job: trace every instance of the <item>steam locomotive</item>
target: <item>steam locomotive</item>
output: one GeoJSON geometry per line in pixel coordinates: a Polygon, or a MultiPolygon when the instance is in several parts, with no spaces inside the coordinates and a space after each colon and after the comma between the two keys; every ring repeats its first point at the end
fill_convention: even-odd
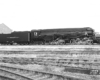
{"type": "Polygon", "coordinates": [[[86,28],[70,28],[54,29],[45,29],[39,30],[23,31],[15,31],[9,34],[0,34],[0,44],[9,44],[7,45],[11,44],[10,45],[18,44],[22,45],[20,44],[24,45],[28,44],[39,45],[63,45],[67,44],[65,45],[70,44],[87,44],[100,43],[100,41],[96,39],[94,32],[94,30],[93,29],[89,27],[84,27],[86,28]]]}

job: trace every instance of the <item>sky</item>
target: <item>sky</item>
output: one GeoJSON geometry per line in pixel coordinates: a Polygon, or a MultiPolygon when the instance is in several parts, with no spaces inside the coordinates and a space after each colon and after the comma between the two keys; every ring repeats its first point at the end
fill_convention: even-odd
{"type": "Polygon", "coordinates": [[[85,27],[89,27],[93,28],[96,32],[100,32],[100,0],[0,0],[0,24],[3,23],[5,24],[14,31],[20,31],[36,29],[43,29],[60,28],[66,28],[85,27]]]}

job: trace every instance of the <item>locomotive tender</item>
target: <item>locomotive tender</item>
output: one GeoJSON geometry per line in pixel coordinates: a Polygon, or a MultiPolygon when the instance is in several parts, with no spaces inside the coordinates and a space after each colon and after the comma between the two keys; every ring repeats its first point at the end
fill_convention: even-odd
{"type": "Polygon", "coordinates": [[[49,44],[53,45],[57,45],[68,44],[90,44],[94,42],[94,41],[96,42],[95,38],[94,31],[92,28],[86,27],[84,28],[71,28],[55,29],[45,29],[39,30],[23,31],[17,31],[16,33],[16,31],[9,34],[0,34],[0,44],[46,44],[51,45],[49,44]]]}

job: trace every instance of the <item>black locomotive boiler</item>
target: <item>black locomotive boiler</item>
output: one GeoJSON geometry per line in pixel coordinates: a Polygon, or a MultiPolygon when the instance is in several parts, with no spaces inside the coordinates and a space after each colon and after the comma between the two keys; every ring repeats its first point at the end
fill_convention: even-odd
{"type": "Polygon", "coordinates": [[[67,44],[65,45],[70,44],[93,44],[94,41],[93,40],[95,39],[94,30],[92,28],[86,27],[84,28],[70,28],[54,29],[45,29],[39,30],[23,31],[15,31],[9,34],[0,34],[0,44],[27,44],[40,45],[38,44],[47,45],[45,44],[50,45],[63,45],[67,44]]]}

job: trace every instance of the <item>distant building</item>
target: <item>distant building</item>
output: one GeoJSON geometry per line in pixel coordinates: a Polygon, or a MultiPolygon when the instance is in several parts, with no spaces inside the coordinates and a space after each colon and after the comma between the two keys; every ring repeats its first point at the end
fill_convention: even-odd
{"type": "Polygon", "coordinates": [[[7,34],[12,32],[12,30],[7,26],[3,23],[1,24],[0,25],[0,34],[7,34]]]}

